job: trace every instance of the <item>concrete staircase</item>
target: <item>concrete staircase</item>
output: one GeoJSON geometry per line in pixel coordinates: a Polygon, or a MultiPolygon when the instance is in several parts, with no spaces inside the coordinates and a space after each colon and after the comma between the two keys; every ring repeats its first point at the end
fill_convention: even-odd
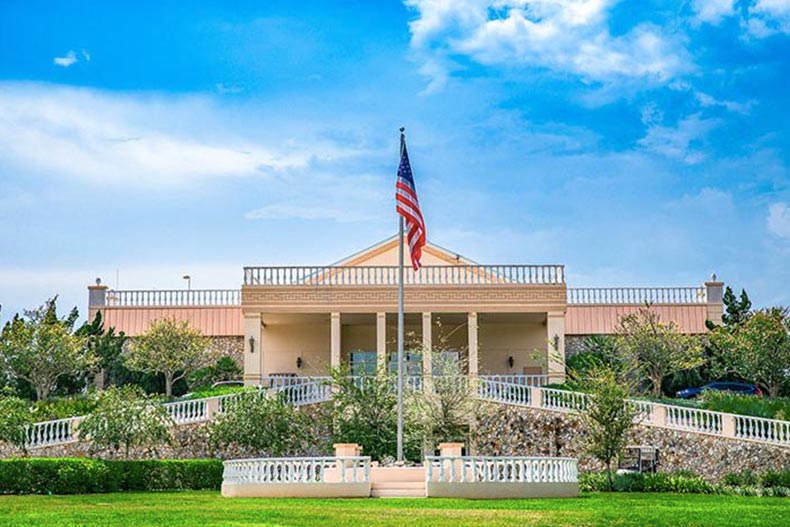
{"type": "Polygon", "coordinates": [[[411,498],[424,498],[426,495],[425,470],[423,467],[371,467],[371,497],[384,498],[408,497],[411,498]]]}

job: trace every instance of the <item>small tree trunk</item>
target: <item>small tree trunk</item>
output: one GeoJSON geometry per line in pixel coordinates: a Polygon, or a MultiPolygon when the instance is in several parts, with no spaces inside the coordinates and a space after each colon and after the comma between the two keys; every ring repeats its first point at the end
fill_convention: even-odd
{"type": "Polygon", "coordinates": [[[651,379],[652,385],[652,395],[655,397],[661,397],[662,394],[661,383],[664,377],[660,376],[659,377],[651,379]]]}
{"type": "Polygon", "coordinates": [[[607,477],[608,489],[610,492],[614,490],[614,485],[613,476],[611,468],[611,459],[610,459],[606,461],[606,467],[607,477]]]}
{"type": "Polygon", "coordinates": [[[172,382],[173,374],[171,373],[166,373],[165,376],[165,394],[168,398],[172,396],[172,386],[173,380],[172,382]]]}
{"type": "Polygon", "coordinates": [[[36,392],[37,400],[41,401],[46,400],[50,392],[48,387],[44,385],[37,385],[36,388],[36,392]]]}

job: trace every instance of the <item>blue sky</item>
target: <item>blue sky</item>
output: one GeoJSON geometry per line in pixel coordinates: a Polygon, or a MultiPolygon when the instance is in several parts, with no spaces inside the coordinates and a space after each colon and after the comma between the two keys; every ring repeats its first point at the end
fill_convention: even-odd
{"type": "Polygon", "coordinates": [[[790,2],[786,0],[626,1],[604,0],[424,0],[360,2],[334,2],[164,2],[119,3],[8,1],[0,3],[0,298],[3,318],[59,293],[63,304],[86,307],[86,286],[98,276],[122,288],[182,288],[184,272],[193,275],[193,288],[238,287],[243,264],[327,264],[392,234],[396,228],[393,196],[398,126],[406,126],[414,171],[431,240],[484,263],[565,263],[570,286],[700,284],[714,271],[729,284],[747,289],[757,305],[790,304],[790,98],[790,2]]]}

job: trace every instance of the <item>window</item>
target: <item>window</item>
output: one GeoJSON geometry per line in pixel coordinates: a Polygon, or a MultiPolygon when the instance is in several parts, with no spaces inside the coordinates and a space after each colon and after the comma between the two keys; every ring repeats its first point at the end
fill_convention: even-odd
{"type": "Polygon", "coordinates": [[[376,374],[376,351],[355,351],[350,353],[350,366],[352,375],[357,375],[376,374]]]}
{"type": "MultiPolygon", "coordinates": [[[[404,371],[406,375],[422,375],[422,359],[421,354],[419,354],[404,352],[404,371]]],[[[397,373],[397,353],[391,353],[389,356],[389,371],[393,373],[397,373]]]]}

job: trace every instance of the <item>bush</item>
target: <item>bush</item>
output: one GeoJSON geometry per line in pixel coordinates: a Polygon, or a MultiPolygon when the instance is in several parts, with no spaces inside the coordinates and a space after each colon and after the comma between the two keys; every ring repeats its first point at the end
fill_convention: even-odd
{"type": "Polygon", "coordinates": [[[25,429],[32,421],[32,415],[27,402],[16,397],[0,395],[0,441],[6,441],[19,448],[24,449],[25,439],[25,429]]]}
{"type": "Polygon", "coordinates": [[[293,405],[287,403],[281,394],[271,398],[265,391],[256,390],[251,392],[244,392],[240,397],[225,405],[225,412],[219,415],[210,425],[210,432],[213,444],[219,448],[234,445],[263,454],[276,457],[303,453],[306,445],[317,444],[318,440],[313,433],[313,422],[310,417],[293,405]]]}
{"type": "Polygon", "coordinates": [[[146,395],[137,387],[126,386],[120,388],[112,387],[98,394],[96,398],[96,409],[80,423],[80,434],[91,441],[91,448],[94,452],[108,450],[115,452],[122,451],[127,458],[132,447],[153,448],[155,453],[158,445],[171,443],[172,420],[164,407],[151,397],[146,395]]]}
{"type": "MultiPolygon", "coordinates": [[[[633,473],[616,475],[612,491],[618,492],[651,492],[658,493],[669,492],[676,493],[725,494],[749,496],[772,496],[779,497],[790,496],[790,470],[770,471],[760,474],[750,471],[745,471],[727,474],[721,484],[710,482],[698,475],[687,471],[660,473],[633,473]]],[[[606,473],[601,472],[580,473],[579,482],[581,490],[586,491],[604,492],[609,490],[606,473]]]]}
{"type": "Polygon", "coordinates": [[[73,396],[69,397],[58,397],[36,402],[33,406],[33,419],[37,422],[68,418],[78,416],[86,415],[92,412],[96,407],[96,402],[95,398],[83,396],[73,396]]]}
{"type": "Polygon", "coordinates": [[[128,460],[110,461],[81,458],[15,458],[0,460],[0,494],[81,494],[126,491],[205,490],[217,490],[221,487],[223,466],[221,461],[213,459],[167,460],[128,460]]]}
{"type": "Polygon", "coordinates": [[[749,471],[734,472],[726,475],[724,479],[725,484],[731,486],[745,487],[752,486],[766,488],[790,488],[790,469],[779,471],[769,471],[759,474],[749,471]]]}
{"type": "MultiPolygon", "coordinates": [[[[615,476],[613,488],[614,492],[651,492],[698,493],[710,494],[720,492],[721,486],[707,481],[699,475],[687,472],[671,472],[667,473],[645,473],[619,474],[615,476]]],[[[606,473],[582,473],[579,479],[581,489],[587,491],[609,491],[606,473]]]]}
{"type": "Polygon", "coordinates": [[[188,380],[189,386],[195,391],[211,388],[214,383],[224,381],[237,380],[241,378],[243,371],[236,360],[231,357],[226,356],[217,360],[215,364],[197,370],[189,375],[188,380]]]}
{"type": "Polygon", "coordinates": [[[741,395],[732,393],[709,391],[704,394],[700,401],[700,407],[709,410],[774,419],[786,420],[790,419],[790,398],[781,397],[767,398],[750,395],[741,395]]]}

